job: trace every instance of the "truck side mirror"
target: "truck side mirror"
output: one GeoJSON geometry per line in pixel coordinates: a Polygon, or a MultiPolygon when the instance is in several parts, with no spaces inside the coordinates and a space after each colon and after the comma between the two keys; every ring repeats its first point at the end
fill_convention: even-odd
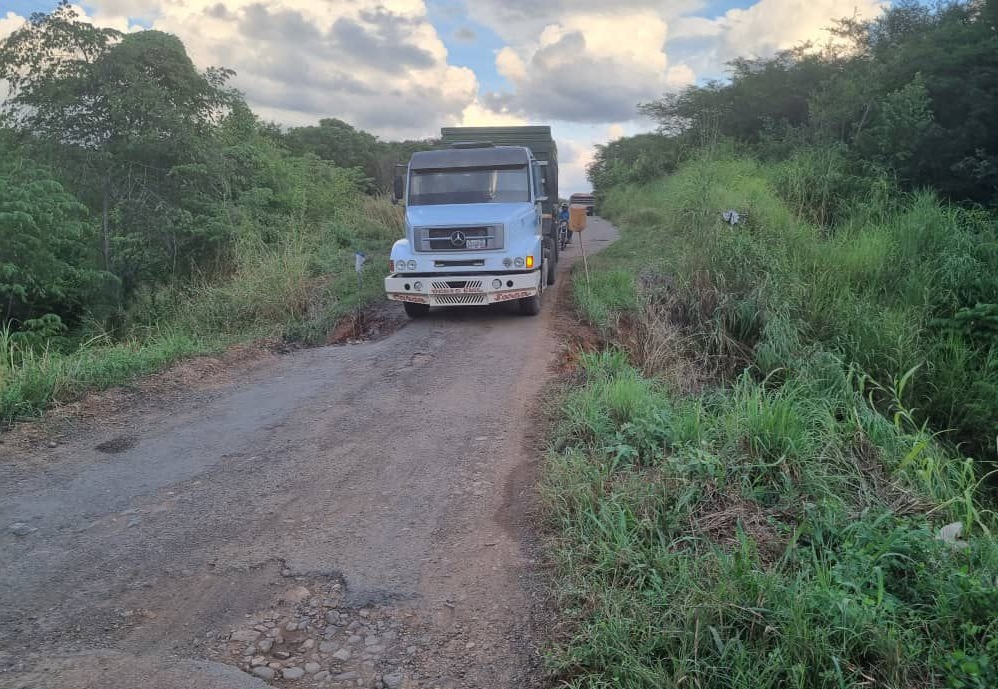
{"type": "Polygon", "coordinates": [[[400,176],[396,176],[393,181],[393,203],[398,204],[402,199],[404,195],[404,187],[403,180],[400,176]]]}

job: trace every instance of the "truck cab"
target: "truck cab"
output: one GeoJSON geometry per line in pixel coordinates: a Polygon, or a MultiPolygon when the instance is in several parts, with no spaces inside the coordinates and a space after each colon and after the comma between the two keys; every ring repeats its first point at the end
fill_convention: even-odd
{"type": "Polygon", "coordinates": [[[542,204],[548,200],[543,187],[543,166],[526,146],[498,146],[487,143],[454,143],[448,149],[414,152],[404,175],[395,180],[395,198],[405,203],[405,237],[393,245],[385,287],[388,299],[402,302],[409,317],[425,316],[433,306],[478,306],[515,301],[523,314],[534,315],[540,311],[542,293],[555,264],[545,232],[542,204]]]}

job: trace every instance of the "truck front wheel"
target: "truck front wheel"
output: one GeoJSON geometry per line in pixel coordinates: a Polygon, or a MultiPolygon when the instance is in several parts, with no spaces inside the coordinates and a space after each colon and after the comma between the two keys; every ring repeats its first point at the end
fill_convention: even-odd
{"type": "Polygon", "coordinates": [[[408,302],[403,302],[404,310],[408,317],[415,319],[425,317],[430,312],[430,306],[427,304],[423,304],[408,302]]]}
{"type": "MultiPolygon", "coordinates": [[[[543,289],[543,284],[538,285],[538,292],[534,296],[518,299],[518,307],[521,315],[532,316],[539,314],[541,307],[541,301],[543,289]]],[[[546,271],[547,265],[542,265],[541,275],[543,276],[546,271]]],[[[541,283],[545,279],[541,276],[541,283]]]]}

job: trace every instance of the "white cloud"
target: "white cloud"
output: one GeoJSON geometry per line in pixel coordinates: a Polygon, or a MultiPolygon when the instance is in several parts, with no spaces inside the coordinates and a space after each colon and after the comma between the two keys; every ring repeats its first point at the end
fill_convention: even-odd
{"type": "Polygon", "coordinates": [[[496,55],[496,70],[514,86],[511,92],[487,95],[486,102],[493,107],[504,107],[541,118],[595,123],[635,117],[638,102],[656,97],[669,86],[668,58],[663,50],[669,27],[661,15],[650,9],[618,9],[612,14],[580,11],[568,13],[557,21],[543,26],[532,41],[518,46],[506,46],[496,55]]]}
{"type": "Polygon", "coordinates": [[[610,122],[636,119],[636,105],[695,83],[699,76],[716,77],[724,73],[726,62],[738,56],[767,56],[805,41],[821,43],[831,38],[827,31],[835,19],[855,14],[867,18],[877,15],[886,0],[852,0],[848,7],[840,0],[760,0],[746,9],[734,9],[715,19],[694,15],[704,4],[693,0],[668,4],[646,0],[618,0],[610,10],[602,0],[559,0],[539,6],[531,0],[467,0],[473,17],[487,24],[509,43],[496,56],[496,70],[513,86],[510,92],[484,95],[484,104],[544,118],[581,122],[610,122]],[[693,40],[696,47],[672,54],[670,44],[677,39],[693,40]]]}
{"type": "MultiPolygon", "coordinates": [[[[441,123],[460,121],[464,112],[475,100],[478,90],[477,76],[469,69],[448,64],[447,49],[428,18],[424,0],[353,0],[349,2],[313,2],[309,0],[153,0],[136,8],[152,19],[152,28],[175,34],[183,40],[196,64],[202,67],[219,64],[237,71],[233,84],[245,92],[249,104],[263,116],[287,124],[313,123],[323,117],[337,117],[390,138],[433,135],[441,123]]],[[[141,4],[124,0],[95,0],[94,5],[109,17],[141,4]]]]}
{"type": "Polygon", "coordinates": [[[733,9],[714,19],[692,16],[680,18],[672,26],[671,39],[695,40],[697,47],[683,56],[698,76],[714,78],[724,73],[728,62],[738,57],[764,57],[809,41],[819,48],[835,38],[828,31],[836,20],[854,15],[862,19],[871,19],[890,3],[885,0],[850,0],[849,4],[838,0],[760,0],[746,9],[733,9]]]}
{"type": "Polygon", "coordinates": [[[718,20],[722,31],[723,41],[729,53],[736,55],[767,55],[806,41],[822,43],[830,39],[828,31],[836,20],[855,13],[859,16],[869,18],[877,15],[888,3],[883,0],[852,0],[848,4],[838,0],[761,0],[747,9],[732,9],[718,20]]]}
{"type": "MultiPolygon", "coordinates": [[[[700,16],[707,0],[549,0],[462,0],[448,5],[453,19],[484,25],[501,37],[504,46],[492,56],[495,71],[511,86],[507,92],[479,93],[479,77],[470,69],[450,64],[447,49],[427,13],[427,0],[94,0],[88,4],[91,21],[126,31],[137,29],[136,20],[181,37],[197,66],[228,66],[238,72],[234,83],[261,116],[287,124],[312,123],[322,117],[337,117],[385,137],[432,136],[441,125],[551,123],[564,138],[566,174],[575,191],[587,186],[582,167],[593,145],[622,134],[649,130],[651,124],[640,120],[635,106],[706,77],[723,74],[726,61],[738,56],[764,56],[806,40],[822,41],[834,19],[857,12],[862,18],[875,15],[886,0],[761,0],[744,9],[731,10],[716,18],[700,16]],[[456,8],[467,7],[467,18],[456,8]]],[[[13,30],[23,19],[10,12],[0,18],[0,37],[13,30]]]]}
{"type": "Polygon", "coordinates": [[[496,111],[486,107],[477,99],[468,106],[463,111],[459,122],[454,123],[463,126],[515,126],[528,124],[527,120],[521,116],[507,111],[496,111]]]}

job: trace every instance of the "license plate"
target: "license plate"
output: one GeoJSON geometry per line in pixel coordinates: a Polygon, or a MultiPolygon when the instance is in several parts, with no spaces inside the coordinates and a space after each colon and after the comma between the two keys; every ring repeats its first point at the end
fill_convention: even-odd
{"type": "Polygon", "coordinates": [[[496,302],[510,301],[528,297],[533,295],[533,290],[516,290],[518,291],[513,291],[496,294],[494,298],[496,302]]]}
{"type": "Polygon", "coordinates": [[[481,249],[485,249],[487,245],[487,239],[467,239],[466,244],[469,250],[481,249]]]}

